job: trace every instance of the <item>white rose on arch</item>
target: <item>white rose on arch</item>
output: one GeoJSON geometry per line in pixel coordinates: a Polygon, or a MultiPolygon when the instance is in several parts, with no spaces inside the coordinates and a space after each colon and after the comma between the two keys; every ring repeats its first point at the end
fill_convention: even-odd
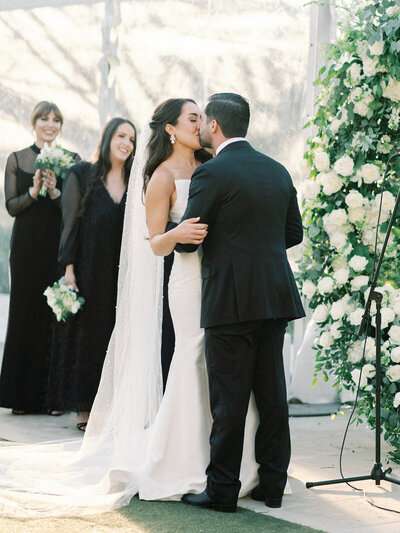
{"type": "Polygon", "coordinates": [[[364,182],[365,183],[369,184],[374,183],[378,181],[380,177],[380,170],[375,164],[367,163],[363,165],[362,166],[360,172],[364,182]]]}
{"type": "Polygon", "coordinates": [[[330,236],[330,243],[335,249],[339,250],[343,250],[347,244],[348,241],[347,236],[344,232],[337,231],[330,236]]]}
{"type": "Polygon", "coordinates": [[[363,117],[367,116],[369,109],[368,104],[364,101],[360,100],[362,101],[355,102],[354,105],[354,113],[355,113],[363,117]]]}
{"type": "Polygon", "coordinates": [[[354,208],[349,208],[348,211],[348,218],[350,222],[354,223],[363,221],[365,217],[366,211],[364,207],[358,207],[354,208]]]}
{"type": "Polygon", "coordinates": [[[334,281],[331,277],[327,276],[326,276],[319,280],[319,281],[317,286],[318,290],[321,294],[327,294],[332,292],[334,285],[334,281]]]}
{"type": "Polygon", "coordinates": [[[377,148],[377,152],[379,153],[388,154],[393,146],[391,143],[391,139],[389,135],[383,135],[378,143],[377,148]]]}
{"type": "Polygon", "coordinates": [[[393,307],[393,309],[397,316],[400,316],[400,299],[398,299],[394,302],[393,307]]]}
{"type": "Polygon", "coordinates": [[[365,357],[367,361],[371,361],[376,359],[376,348],[375,339],[372,337],[367,337],[366,341],[365,352],[365,357]]]}
{"type": "Polygon", "coordinates": [[[355,255],[350,259],[349,264],[349,266],[356,272],[364,270],[368,263],[368,259],[362,256],[356,255],[355,255]]]}
{"type": "Polygon", "coordinates": [[[339,178],[335,172],[331,171],[332,172],[325,172],[320,174],[320,180],[323,190],[324,195],[331,195],[339,191],[344,185],[343,181],[339,178]]]}
{"type": "Polygon", "coordinates": [[[391,352],[390,356],[392,361],[396,363],[400,363],[400,346],[395,348],[391,351],[391,352]]]}
{"type": "Polygon", "coordinates": [[[354,167],[354,162],[350,156],[346,155],[344,155],[335,162],[334,167],[333,167],[336,173],[346,177],[352,175],[354,167]]]}
{"type": "Polygon", "coordinates": [[[330,332],[333,337],[336,341],[338,339],[342,336],[342,332],[338,330],[343,326],[343,324],[342,320],[338,320],[333,323],[330,328],[330,332]]]}
{"type": "Polygon", "coordinates": [[[395,79],[389,76],[389,80],[386,84],[383,80],[381,83],[383,91],[383,97],[387,98],[395,102],[400,102],[400,82],[395,79]]]}
{"type": "Polygon", "coordinates": [[[345,202],[348,207],[354,209],[363,207],[363,206],[365,202],[364,196],[359,192],[355,190],[352,190],[346,195],[345,202]]]}
{"type": "Polygon", "coordinates": [[[358,291],[363,287],[368,286],[369,278],[368,276],[355,276],[351,281],[351,287],[353,291],[358,291]]]}
{"type": "Polygon", "coordinates": [[[390,365],[386,372],[386,376],[388,377],[391,382],[395,382],[400,380],[400,364],[396,364],[396,365],[390,365]]]}
{"type": "Polygon", "coordinates": [[[329,313],[329,311],[328,307],[324,304],[319,304],[315,309],[313,314],[313,318],[314,322],[318,323],[322,323],[325,322],[328,317],[329,313]]]}
{"type": "Polygon", "coordinates": [[[389,330],[389,335],[390,339],[393,344],[400,345],[400,326],[396,325],[393,325],[389,330]]]}
{"type": "Polygon", "coordinates": [[[349,347],[347,355],[350,362],[354,364],[358,362],[362,359],[363,353],[363,345],[362,341],[358,340],[357,340],[349,347]]]}
{"type": "Polygon", "coordinates": [[[344,254],[336,257],[332,262],[332,267],[334,272],[342,268],[348,268],[348,265],[347,258],[344,254]]]}
{"type": "Polygon", "coordinates": [[[379,60],[378,57],[375,57],[371,58],[365,55],[362,59],[363,63],[363,67],[364,75],[367,76],[373,76],[379,72],[385,72],[386,70],[384,66],[379,64],[379,60]]]}
{"type": "Polygon", "coordinates": [[[381,309],[382,319],[382,327],[387,327],[390,323],[394,321],[396,315],[394,310],[390,307],[384,307],[381,309]]]}
{"type": "Polygon", "coordinates": [[[375,366],[371,364],[366,364],[365,366],[364,364],[362,371],[367,378],[370,378],[375,376],[376,372],[375,366]]]}
{"type": "Polygon", "coordinates": [[[331,307],[330,314],[333,320],[336,320],[341,319],[347,314],[353,310],[352,306],[348,304],[349,296],[350,295],[345,295],[344,297],[340,299],[333,303],[331,307]]]}
{"type": "Polygon", "coordinates": [[[370,378],[374,377],[376,372],[375,367],[371,364],[367,364],[363,366],[361,373],[361,380],[360,377],[360,371],[359,369],[355,369],[351,372],[352,378],[355,384],[357,385],[360,379],[360,387],[363,388],[367,385],[368,381],[366,381],[370,378]]]}
{"type": "Polygon", "coordinates": [[[330,332],[326,331],[322,333],[319,339],[318,344],[322,346],[324,349],[328,348],[333,344],[334,340],[334,339],[330,332]]]}
{"type": "Polygon", "coordinates": [[[305,280],[302,287],[302,291],[303,295],[307,297],[309,299],[311,299],[315,293],[317,289],[316,285],[310,280],[305,280]]]}
{"type": "Polygon", "coordinates": [[[362,318],[364,313],[364,309],[363,308],[359,308],[357,309],[351,313],[350,313],[348,317],[350,324],[357,326],[361,324],[362,318]]]}
{"type": "Polygon", "coordinates": [[[397,392],[395,395],[393,402],[394,409],[395,408],[397,408],[400,404],[400,392],[397,392]]]}
{"type": "Polygon", "coordinates": [[[333,275],[333,277],[338,285],[343,285],[348,282],[350,272],[348,268],[341,268],[336,271],[333,275]]]}
{"type": "Polygon", "coordinates": [[[339,119],[335,118],[336,119],[333,119],[329,126],[329,128],[333,134],[336,134],[343,123],[343,121],[339,119]]]}
{"type": "Polygon", "coordinates": [[[400,6],[391,6],[387,8],[386,12],[389,17],[391,17],[396,16],[400,14],[400,6]]]}
{"type": "Polygon", "coordinates": [[[336,209],[332,210],[330,214],[326,214],[324,217],[324,223],[326,220],[326,223],[327,227],[331,226],[335,228],[336,229],[343,226],[347,221],[347,215],[346,210],[341,208],[342,209],[336,209]]]}
{"type": "Polygon", "coordinates": [[[369,47],[370,54],[374,56],[378,56],[382,55],[384,48],[384,44],[385,44],[383,40],[379,41],[376,41],[371,45],[369,47]]]}
{"type": "Polygon", "coordinates": [[[330,163],[329,156],[327,153],[320,149],[317,149],[314,153],[314,159],[313,157],[314,164],[317,169],[319,172],[323,172],[328,171],[330,167],[330,163]]]}
{"type": "MultiPolygon", "coordinates": [[[[382,321],[381,326],[383,329],[388,327],[388,326],[395,318],[395,313],[392,308],[388,307],[382,307],[381,311],[381,315],[382,321]]],[[[375,327],[376,323],[376,317],[374,316],[371,321],[371,325],[375,327]]]]}
{"type": "Polygon", "coordinates": [[[373,248],[375,244],[376,236],[376,230],[367,228],[362,231],[362,243],[365,245],[373,248]]]}
{"type": "Polygon", "coordinates": [[[308,179],[303,182],[301,189],[304,198],[308,200],[313,200],[317,198],[320,192],[321,187],[319,183],[312,179],[308,179]]]}
{"type": "Polygon", "coordinates": [[[347,73],[350,78],[350,79],[353,84],[357,84],[362,78],[363,77],[361,73],[361,66],[358,62],[353,62],[350,66],[347,73]]]}
{"type": "MultiPolygon", "coordinates": [[[[394,207],[396,200],[393,194],[389,191],[385,191],[383,192],[382,201],[382,210],[385,211],[392,211],[394,207]]],[[[376,206],[379,208],[380,203],[381,199],[381,195],[377,195],[375,199],[376,206]]]]}

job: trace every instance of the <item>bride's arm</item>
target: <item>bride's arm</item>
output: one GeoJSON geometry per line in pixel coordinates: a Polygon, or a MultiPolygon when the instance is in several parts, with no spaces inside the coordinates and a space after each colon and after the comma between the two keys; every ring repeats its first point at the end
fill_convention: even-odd
{"type": "Polygon", "coordinates": [[[207,233],[207,226],[204,224],[197,224],[199,218],[192,218],[183,222],[173,229],[167,232],[165,230],[168,220],[171,202],[175,188],[173,178],[163,169],[157,169],[152,176],[147,188],[145,201],[146,205],[146,215],[151,247],[155,255],[164,256],[169,255],[174,249],[177,243],[189,243],[198,245],[202,243],[207,233]]]}

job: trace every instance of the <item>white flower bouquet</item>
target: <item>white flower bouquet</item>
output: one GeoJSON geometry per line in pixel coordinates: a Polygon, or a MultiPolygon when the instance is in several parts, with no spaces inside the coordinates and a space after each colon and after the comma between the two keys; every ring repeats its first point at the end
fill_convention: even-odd
{"type": "MultiPolygon", "coordinates": [[[[50,170],[54,172],[56,178],[60,177],[64,179],[70,166],[75,162],[70,154],[60,146],[53,143],[45,143],[37,157],[34,165],[35,169],[46,170],[50,170]]],[[[45,185],[43,185],[39,193],[42,197],[46,196],[47,192],[45,185]]]]}
{"type": "Polygon", "coordinates": [[[54,283],[52,287],[47,287],[43,294],[46,296],[48,305],[49,305],[56,316],[58,322],[62,321],[65,322],[69,314],[76,314],[81,308],[85,301],[83,297],[79,297],[70,285],[66,285],[66,281],[63,276],[59,281],[54,283]]]}

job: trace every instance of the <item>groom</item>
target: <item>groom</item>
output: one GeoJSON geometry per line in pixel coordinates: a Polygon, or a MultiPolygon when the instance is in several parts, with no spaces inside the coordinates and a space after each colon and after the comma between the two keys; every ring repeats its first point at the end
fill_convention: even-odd
{"type": "MultiPolygon", "coordinates": [[[[303,230],[295,191],[289,174],[281,164],[253,149],[245,139],[250,116],[249,103],[238,94],[222,93],[211,96],[205,108],[200,129],[200,143],[215,150],[216,157],[198,167],[192,177],[187,208],[182,220],[200,216],[200,222],[208,224],[208,235],[203,243],[201,325],[205,330],[205,344],[213,424],[210,438],[211,454],[207,473],[207,489],[199,495],[185,494],[181,501],[194,506],[228,512],[235,512],[241,483],[239,479],[245,423],[251,390],[255,396],[260,422],[255,441],[255,453],[259,468],[259,486],[253,490],[252,497],[271,507],[280,507],[285,486],[290,455],[290,441],[285,381],[282,357],[283,338],[288,320],[304,317],[304,312],[285,250],[302,242],[303,230]]],[[[197,245],[177,245],[177,251],[193,252],[197,245]]]]}

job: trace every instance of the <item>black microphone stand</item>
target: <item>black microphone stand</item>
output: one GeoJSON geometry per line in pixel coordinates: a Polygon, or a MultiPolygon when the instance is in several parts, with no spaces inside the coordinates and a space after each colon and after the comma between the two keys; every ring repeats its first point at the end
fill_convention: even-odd
{"type": "MultiPolygon", "coordinates": [[[[377,282],[387,245],[396,216],[397,209],[400,202],[400,189],[399,189],[386,234],[384,242],[379,258],[374,276],[370,284],[370,292],[365,307],[365,311],[358,332],[358,336],[363,335],[369,322],[371,305],[372,301],[376,301],[376,326],[375,330],[376,346],[376,398],[375,411],[376,415],[375,424],[375,462],[369,475],[359,476],[316,482],[306,482],[306,488],[325,485],[367,480],[374,480],[376,485],[379,485],[382,480],[400,485],[400,480],[389,477],[387,474],[392,472],[391,468],[384,470],[381,461],[381,388],[381,310],[382,294],[376,290],[377,282]]],[[[389,158],[384,175],[383,182],[384,183],[391,162],[395,157],[400,157],[400,153],[396,153],[389,158]]]]}

